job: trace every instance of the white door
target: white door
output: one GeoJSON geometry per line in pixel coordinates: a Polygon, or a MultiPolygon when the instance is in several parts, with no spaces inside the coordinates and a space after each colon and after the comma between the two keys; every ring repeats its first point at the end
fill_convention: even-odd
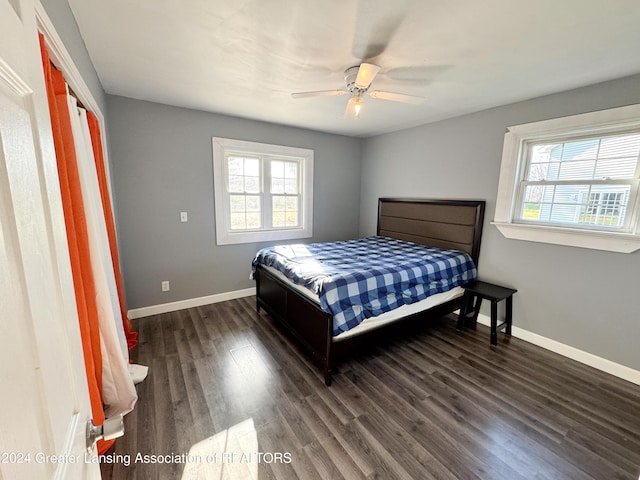
{"type": "Polygon", "coordinates": [[[61,478],[70,479],[101,478],[95,454],[85,456],[86,448],[85,434],[87,421],[91,416],[66,238],[35,19],[33,0],[0,0],[0,480],[61,478]]]}

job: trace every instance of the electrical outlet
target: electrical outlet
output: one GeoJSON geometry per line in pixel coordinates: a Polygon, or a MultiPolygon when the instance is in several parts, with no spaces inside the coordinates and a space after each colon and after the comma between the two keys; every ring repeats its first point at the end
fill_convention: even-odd
{"type": "Polygon", "coordinates": [[[161,286],[163,292],[166,292],[170,290],[170,282],[168,281],[162,281],[161,286]]]}
{"type": "Polygon", "coordinates": [[[180,221],[183,222],[187,222],[188,220],[188,216],[187,212],[180,212],[180,221]]]}

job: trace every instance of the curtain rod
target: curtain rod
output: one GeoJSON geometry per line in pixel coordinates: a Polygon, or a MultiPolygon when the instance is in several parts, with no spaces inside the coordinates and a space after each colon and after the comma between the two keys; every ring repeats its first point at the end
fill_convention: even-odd
{"type": "MultiPolygon", "coordinates": [[[[65,78],[65,82],[66,84],[68,89],[68,93],[73,97],[74,97],[79,107],[82,108],[87,111],[91,111],[85,107],[83,103],[79,98],[77,94],[76,94],[68,83],[65,78]]],[[[61,68],[60,70],[50,59],[50,63],[52,67],[53,68],[61,72],[61,68]]],[[[64,74],[63,72],[63,76],[64,78],[64,74]]]]}

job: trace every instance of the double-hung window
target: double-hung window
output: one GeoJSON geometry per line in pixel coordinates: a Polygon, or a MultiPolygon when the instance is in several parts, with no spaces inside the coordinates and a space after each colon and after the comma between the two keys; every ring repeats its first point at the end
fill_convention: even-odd
{"type": "Polygon", "coordinates": [[[496,211],[495,224],[506,237],[512,238],[623,252],[630,252],[640,248],[640,211],[638,190],[640,186],[640,106],[631,106],[512,127],[508,129],[505,139],[496,211]]]}
{"type": "Polygon", "coordinates": [[[213,154],[217,245],[227,244],[305,238],[312,237],[313,189],[313,150],[266,144],[213,137],[213,154]]]}

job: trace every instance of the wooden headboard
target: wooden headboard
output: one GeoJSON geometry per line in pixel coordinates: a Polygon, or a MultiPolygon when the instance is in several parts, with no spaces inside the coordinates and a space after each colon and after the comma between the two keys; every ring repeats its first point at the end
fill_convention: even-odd
{"type": "Polygon", "coordinates": [[[469,253],[477,266],[479,257],[485,206],[485,200],[447,200],[427,199],[379,198],[377,234],[434,247],[459,250],[469,253]]]}

